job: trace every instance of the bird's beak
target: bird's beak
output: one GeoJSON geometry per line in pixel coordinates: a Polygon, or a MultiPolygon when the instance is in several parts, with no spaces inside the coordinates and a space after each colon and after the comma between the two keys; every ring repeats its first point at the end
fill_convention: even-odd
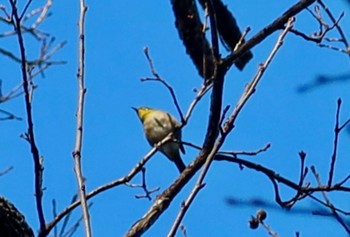
{"type": "Polygon", "coordinates": [[[134,107],[130,107],[137,112],[138,112],[138,109],[134,107]]]}

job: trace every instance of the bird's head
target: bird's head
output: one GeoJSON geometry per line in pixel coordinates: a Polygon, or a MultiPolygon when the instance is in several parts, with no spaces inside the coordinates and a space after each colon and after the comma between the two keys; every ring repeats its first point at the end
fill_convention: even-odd
{"type": "Polygon", "coordinates": [[[154,109],[147,107],[143,106],[141,107],[137,107],[139,108],[132,107],[133,110],[135,110],[138,116],[142,122],[144,121],[149,114],[155,111],[154,109]]]}

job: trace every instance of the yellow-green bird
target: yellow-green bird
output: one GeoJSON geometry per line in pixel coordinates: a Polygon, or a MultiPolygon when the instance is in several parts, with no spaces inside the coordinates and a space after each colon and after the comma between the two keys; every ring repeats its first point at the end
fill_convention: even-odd
{"type": "Polygon", "coordinates": [[[177,140],[177,142],[173,141],[170,141],[162,145],[159,149],[167,158],[174,162],[178,169],[180,173],[185,169],[185,165],[181,158],[179,151],[180,150],[185,153],[184,147],[181,143],[181,134],[180,123],[170,114],[164,111],[150,108],[148,107],[133,108],[137,114],[143,125],[145,135],[147,140],[151,146],[153,146],[164,139],[169,133],[173,132],[173,139],[177,140]]]}

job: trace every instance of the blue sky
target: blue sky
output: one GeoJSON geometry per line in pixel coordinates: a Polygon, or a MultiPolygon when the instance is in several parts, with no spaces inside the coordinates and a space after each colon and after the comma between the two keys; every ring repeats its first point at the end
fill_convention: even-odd
{"type": "MultiPolygon", "coordinates": [[[[184,49],[174,26],[174,18],[169,1],[121,1],[106,3],[99,1],[87,1],[88,8],[86,26],[86,102],[83,153],[83,168],[88,191],[123,176],[151,149],[143,136],[141,124],[131,107],[144,105],[169,111],[178,117],[169,92],[158,82],[141,82],[139,78],[152,76],[142,49],[149,47],[156,69],[174,88],[182,110],[185,112],[196,94],[192,90],[199,87],[202,82],[184,49]]],[[[305,93],[296,93],[299,86],[312,81],[319,75],[335,76],[349,72],[349,56],[319,47],[290,34],[265,74],[255,93],[238,118],[235,128],[224,145],[224,150],[257,150],[269,142],[273,145],[267,152],[247,159],[260,163],[297,182],[299,174],[299,163],[298,152],[303,149],[307,154],[306,166],[315,165],[323,180],[326,181],[333,143],[336,102],[338,98],[342,98],[341,122],[350,117],[350,105],[349,82],[328,85],[305,93]]],[[[52,14],[40,28],[55,36],[57,42],[67,40],[67,45],[54,56],[58,60],[66,60],[67,64],[53,67],[45,72],[45,78],[37,78],[33,104],[34,126],[40,154],[44,157],[44,194],[45,216],[49,222],[52,218],[52,199],[56,199],[58,212],[66,207],[77,190],[71,153],[74,146],[76,101],[77,95],[77,39],[78,1],[55,1],[51,10],[52,14]]],[[[286,213],[273,203],[274,193],[270,182],[264,175],[248,169],[241,170],[236,165],[215,161],[205,181],[206,185],[189,210],[183,222],[190,236],[225,236],[239,234],[243,236],[268,236],[262,228],[254,231],[247,228],[247,222],[260,206],[243,205],[248,201],[257,198],[269,202],[267,223],[282,236],[293,236],[295,231],[300,231],[302,236],[329,235],[346,236],[345,232],[337,222],[329,217],[312,216],[310,211],[322,208],[314,202],[306,199],[295,206],[296,212],[286,213]],[[240,205],[228,205],[227,199],[239,199],[240,205]]],[[[1,194],[13,202],[25,215],[30,225],[36,230],[38,225],[34,202],[33,165],[28,144],[19,136],[26,131],[26,123],[22,121],[1,121],[0,126],[0,171],[12,165],[14,170],[0,178],[1,194]]],[[[142,190],[119,186],[92,199],[91,219],[94,236],[122,236],[148,209],[152,203],[145,199],[135,199],[134,195],[142,193],[142,190]]],[[[297,1],[249,1],[226,1],[242,29],[249,25],[252,29],[248,39],[297,1]]],[[[241,73],[232,67],[225,81],[224,104],[233,107],[244,90],[244,86],[254,75],[260,63],[264,61],[276,41],[278,34],[274,34],[253,49],[254,58],[241,73]]],[[[156,154],[147,165],[147,180],[150,188],[160,187],[162,191],[178,177],[177,169],[161,154],[156,154]]],[[[183,131],[183,139],[198,145],[202,144],[208,117],[209,93],[197,106],[191,119],[183,131]]],[[[182,191],[169,208],[144,236],[165,236],[179,209],[182,200],[186,199],[194,184],[193,180],[182,191]]],[[[3,94],[21,82],[19,66],[1,55],[0,62],[3,66],[0,74],[3,94]]],[[[340,180],[348,174],[348,158],[350,153],[349,134],[344,132],[340,137],[338,160],[335,180],[340,180]]],[[[346,33],[350,32],[349,6],[341,1],[327,1],[328,5],[336,17],[345,12],[341,25],[346,33]]],[[[295,28],[311,34],[319,27],[306,11],[296,18],[295,28]]],[[[25,118],[24,100],[20,97],[0,105],[4,109],[25,118]]],[[[25,37],[29,57],[35,57],[39,51],[38,46],[29,35],[25,37]]],[[[329,195],[335,204],[347,209],[347,196],[335,194],[329,195]]],[[[1,48],[10,48],[17,52],[18,48],[13,38],[0,38],[1,48]]],[[[183,157],[185,163],[190,163],[198,152],[187,146],[187,153],[183,157]]],[[[295,193],[286,188],[282,188],[282,197],[288,199],[295,193]]],[[[82,211],[78,208],[74,210],[73,219],[78,219],[82,211]]],[[[11,30],[5,24],[0,24],[0,32],[11,30]]],[[[307,179],[315,185],[315,179],[310,173],[307,179]]],[[[80,227],[75,236],[84,236],[80,227]]],[[[31,10],[44,2],[34,2],[31,10]]],[[[132,182],[137,183],[142,179],[137,175],[132,182]]]]}

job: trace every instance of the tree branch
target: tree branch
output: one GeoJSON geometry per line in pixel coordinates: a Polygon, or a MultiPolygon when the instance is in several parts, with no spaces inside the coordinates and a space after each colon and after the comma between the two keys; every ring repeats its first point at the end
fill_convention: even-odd
{"type": "Polygon", "coordinates": [[[43,192],[42,187],[43,171],[42,160],[39,154],[39,151],[36,144],[35,137],[32,113],[30,84],[29,86],[30,79],[27,73],[27,60],[25,50],[24,40],[22,35],[21,24],[21,20],[18,14],[18,11],[15,0],[9,0],[12,8],[12,13],[11,17],[15,32],[17,33],[19,48],[20,48],[21,62],[21,68],[24,94],[28,128],[27,133],[27,141],[29,141],[34,164],[35,186],[35,197],[38,215],[40,226],[40,231],[45,230],[45,220],[42,201],[43,192]]]}
{"type": "Polygon", "coordinates": [[[79,28],[79,66],[77,75],[78,79],[78,100],[77,111],[76,140],[75,147],[73,152],[74,164],[74,169],[78,183],[79,193],[84,220],[85,232],[86,237],[91,237],[91,230],[90,217],[87,203],[86,192],[85,178],[83,176],[81,161],[82,148],[83,130],[83,123],[85,95],[86,91],[85,84],[85,18],[87,7],[84,0],[80,0],[80,5],[79,28]]]}

